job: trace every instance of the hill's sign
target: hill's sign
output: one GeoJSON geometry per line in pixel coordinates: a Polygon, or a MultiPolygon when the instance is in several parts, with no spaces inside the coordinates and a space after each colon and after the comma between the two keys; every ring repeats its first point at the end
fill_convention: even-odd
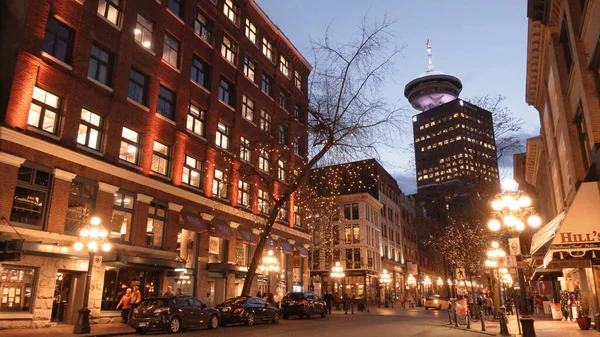
{"type": "Polygon", "coordinates": [[[552,249],[582,249],[584,250],[596,248],[600,248],[600,233],[596,231],[585,233],[563,232],[558,233],[558,234],[550,248],[552,249]]]}

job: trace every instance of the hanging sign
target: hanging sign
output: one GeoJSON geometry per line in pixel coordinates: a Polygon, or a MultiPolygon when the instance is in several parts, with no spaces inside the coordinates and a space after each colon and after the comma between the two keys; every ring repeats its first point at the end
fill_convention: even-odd
{"type": "Polygon", "coordinates": [[[509,255],[514,256],[520,256],[521,254],[521,248],[519,238],[509,238],[509,255]]]}
{"type": "Polygon", "coordinates": [[[466,275],[465,268],[456,268],[455,273],[455,279],[458,280],[464,280],[466,279],[466,275]]]}

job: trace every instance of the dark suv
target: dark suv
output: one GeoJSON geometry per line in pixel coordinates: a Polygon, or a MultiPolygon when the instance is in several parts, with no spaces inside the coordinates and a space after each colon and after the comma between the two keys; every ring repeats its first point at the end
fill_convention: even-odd
{"type": "Polygon", "coordinates": [[[147,298],[142,301],[138,307],[134,310],[131,324],[135,329],[138,334],[143,334],[151,330],[166,330],[170,333],[176,333],[186,328],[207,327],[210,329],[215,329],[219,327],[220,319],[219,312],[196,299],[190,296],[174,296],[172,297],[163,297],[147,298]]]}
{"type": "Polygon", "coordinates": [[[314,314],[318,314],[323,318],[325,318],[327,313],[327,306],[324,300],[313,292],[290,292],[284,296],[281,302],[281,311],[283,319],[287,319],[291,316],[298,316],[301,318],[307,317],[305,318],[311,319],[314,314]]]}

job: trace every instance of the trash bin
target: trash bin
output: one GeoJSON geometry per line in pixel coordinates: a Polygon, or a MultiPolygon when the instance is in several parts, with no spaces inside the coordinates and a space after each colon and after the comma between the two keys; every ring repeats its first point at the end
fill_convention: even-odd
{"type": "Polygon", "coordinates": [[[552,319],[555,320],[562,320],[563,318],[561,307],[560,303],[552,303],[551,305],[552,319]]]}

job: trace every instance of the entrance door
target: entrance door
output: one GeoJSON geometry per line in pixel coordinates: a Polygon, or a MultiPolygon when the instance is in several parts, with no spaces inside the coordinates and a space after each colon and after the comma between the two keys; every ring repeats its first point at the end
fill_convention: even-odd
{"type": "Polygon", "coordinates": [[[69,310],[70,306],[70,301],[72,274],[68,272],[58,272],[56,275],[55,289],[54,294],[54,299],[53,303],[51,321],[56,322],[64,322],[69,310]]]}

